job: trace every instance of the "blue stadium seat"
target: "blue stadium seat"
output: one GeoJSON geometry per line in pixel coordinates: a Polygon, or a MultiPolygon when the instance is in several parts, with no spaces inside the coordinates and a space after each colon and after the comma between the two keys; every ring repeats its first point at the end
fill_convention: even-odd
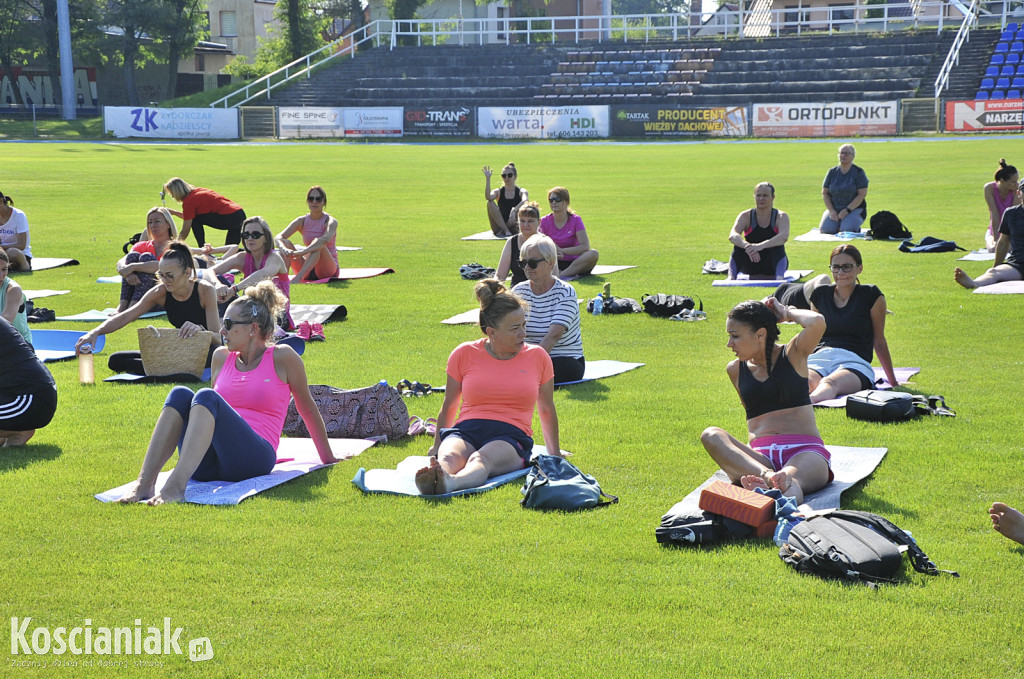
{"type": "Polygon", "coordinates": [[[1004,64],[1005,60],[1004,55],[1000,54],[994,54],[991,58],[990,65],[994,65],[999,66],[1004,64]]]}
{"type": "Polygon", "coordinates": [[[1021,63],[1021,55],[1016,53],[1011,52],[1006,55],[1005,63],[1008,64],[1015,65],[1021,63]]]}
{"type": "Polygon", "coordinates": [[[992,90],[995,86],[993,78],[984,78],[981,83],[980,89],[985,90],[992,90]]]}
{"type": "Polygon", "coordinates": [[[1015,73],[1015,69],[1012,65],[1007,65],[1003,66],[998,75],[1008,77],[1012,77],[1015,73]]]}
{"type": "Polygon", "coordinates": [[[985,77],[993,78],[999,76],[999,67],[995,66],[989,66],[984,73],[985,77]]]}
{"type": "Polygon", "coordinates": [[[1005,95],[1004,91],[1000,90],[993,90],[990,96],[990,99],[995,100],[1001,100],[1005,99],[1005,95]]]}
{"type": "Polygon", "coordinates": [[[1015,40],[1024,40],[1024,30],[1018,30],[1015,35],[1015,40]]]}
{"type": "Polygon", "coordinates": [[[1001,90],[1005,90],[1009,88],[1010,84],[1010,79],[1006,77],[1001,77],[997,80],[995,88],[1001,90]]]}
{"type": "Polygon", "coordinates": [[[1011,41],[1015,39],[1015,31],[1005,30],[1000,34],[1000,40],[1005,41],[1011,41]]]}
{"type": "Polygon", "coordinates": [[[1009,43],[1005,42],[998,42],[994,50],[994,54],[1004,54],[1009,52],[1009,43]]]}
{"type": "Polygon", "coordinates": [[[979,90],[976,94],[975,96],[975,100],[988,100],[989,97],[987,92],[979,90]]]}
{"type": "Polygon", "coordinates": [[[1006,96],[1007,99],[1021,99],[1021,90],[1013,89],[1007,91],[1006,96]]]}
{"type": "Polygon", "coordinates": [[[1016,75],[1024,75],[1024,64],[1022,64],[1017,67],[1017,70],[1016,75]]]}
{"type": "Polygon", "coordinates": [[[1016,41],[1011,44],[1009,51],[1013,52],[1018,53],[1024,52],[1024,41],[1016,41]]]}
{"type": "Polygon", "coordinates": [[[1015,22],[1008,22],[1004,30],[1013,31],[1018,31],[1021,27],[1015,22]]]}
{"type": "Polygon", "coordinates": [[[1018,76],[1013,78],[1011,85],[1012,89],[1024,89],[1024,77],[1018,76]]]}

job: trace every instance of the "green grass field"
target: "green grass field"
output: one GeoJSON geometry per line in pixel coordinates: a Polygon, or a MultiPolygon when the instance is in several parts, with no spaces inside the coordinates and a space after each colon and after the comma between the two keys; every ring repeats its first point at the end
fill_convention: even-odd
{"type": "MultiPolygon", "coordinates": [[[[57,417],[25,448],[0,452],[0,530],[5,544],[0,583],[1,617],[33,618],[29,627],[161,625],[165,616],[189,638],[210,637],[215,659],[194,665],[184,656],[140,656],[164,664],[154,671],[118,655],[128,669],[101,667],[96,656],[8,656],[8,661],[77,661],[76,675],[298,676],[741,677],[1007,677],[1024,675],[1021,580],[1024,550],[991,530],[986,508],[997,499],[1024,506],[1020,400],[1021,297],[973,295],[953,284],[954,254],[909,255],[887,242],[864,242],[864,281],[881,286],[893,311],[886,330],[895,365],[922,367],[911,389],[944,396],[958,416],[882,426],[848,420],[841,410],[817,413],[826,443],[890,448],[875,475],[844,495],[844,507],[879,512],[910,531],[939,566],[960,571],[960,579],[906,573],[905,584],[873,590],[798,576],[782,563],[768,540],[697,549],[663,549],[653,535],[663,513],[715,470],[697,438],[712,423],[744,437],[743,411],[726,375],[725,314],[735,303],[765,291],[715,287],[699,271],[705,259],[728,257],[727,233],[738,211],[751,207],[754,183],[770,179],[797,235],[818,224],[821,179],[836,159],[837,141],[802,143],[431,145],[341,144],[288,145],[3,144],[1,189],[29,214],[35,256],[75,256],[82,265],[19,276],[24,288],[72,289],[72,294],[38,301],[62,314],[117,305],[118,287],[92,282],[113,272],[123,242],[140,228],[164,181],[175,175],[222,192],[278,229],[304,211],[305,188],[322,183],[341,225],[339,243],[365,248],[342,256],[343,266],[391,266],[392,276],[293,290],[293,302],[345,303],[350,318],[326,326],[327,343],[310,345],[304,357],[311,381],[349,388],[405,378],[443,384],[445,360],[455,345],[480,335],[474,326],[443,327],[438,321],[472,306],[472,285],[457,275],[461,263],[497,264],[499,244],[458,240],[486,228],[480,167],[516,161],[521,183],[539,200],[556,184],[566,185],[604,264],[638,264],[638,269],[576,282],[580,297],[591,297],[609,280],[617,297],[662,292],[700,296],[709,314],[707,323],[673,323],[644,316],[583,318],[586,357],[647,362],[639,371],[555,392],[563,446],[621,502],[610,509],[577,514],[522,511],[518,485],[446,503],[360,494],[350,482],[358,467],[389,467],[428,448],[427,437],[400,440],[228,508],[110,506],[92,495],[133,479],[168,386],[78,385],[75,362],[50,364],[61,394],[57,417]]],[[[870,177],[869,210],[893,210],[917,237],[933,234],[979,248],[987,218],[981,191],[1001,156],[1021,165],[1013,138],[857,142],[857,161],[870,177]]],[[[830,243],[790,243],[791,267],[826,270],[830,243]]],[[[137,343],[130,327],[108,337],[96,377],[107,377],[105,355],[137,343]]],[[[440,395],[407,401],[412,415],[436,416],[440,395]]],[[[12,669],[2,676],[42,675],[51,670],[12,669]]],[[[87,330],[86,324],[56,323],[46,327],[87,330]]],[[[967,273],[979,274],[986,265],[967,262],[967,273]]]]}

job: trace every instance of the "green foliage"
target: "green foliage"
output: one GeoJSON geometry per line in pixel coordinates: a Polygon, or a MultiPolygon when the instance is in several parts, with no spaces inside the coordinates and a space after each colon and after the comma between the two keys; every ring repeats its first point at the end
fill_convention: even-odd
{"type": "Polygon", "coordinates": [[[289,13],[288,2],[279,2],[275,8],[275,18],[280,22],[280,26],[267,26],[267,38],[257,37],[259,46],[256,54],[252,61],[240,54],[223,70],[236,77],[246,79],[254,79],[270,73],[304,55],[314,51],[326,44],[324,37],[330,18],[317,12],[308,0],[290,0],[298,3],[298,27],[296,32],[292,33],[289,13]],[[299,50],[297,54],[293,53],[293,35],[299,50]]]}
{"type": "MultiPolygon", "coordinates": [[[[604,264],[638,264],[638,269],[574,282],[579,297],[593,297],[607,280],[618,297],[658,292],[698,294],[710,316],[703,323],[677,323],[637,315],[582,318],[587,358],[645,361],[646,366],[624,375],[555,392],[563,446],[621,502],[606,510],[567,515],[523,511],[516,485],[446,503],[360,494],[349,482],[359,467],[390,467],[427,449],[426,438],[401,439],[228,508],[185,506],[157,508],[102,505],[91,495],[133,479],[168,386],[77,384],[75,362],[50,364],[61,394],[57,417],[27,447],[0,452],[0,534],[6,536],[0,579],[4,616],[33,617],[32,626],[160,624],[165,615],[185,629],[181,641],[206,636],[214,643],[215,659],[194,666],[181,656],[164,657],[160,676],[547,677],[760,677],[784,675],[835,677],[1013,677],[1021,674],[1019,574],[1024,550],[990,530],[986,509],[996,499],[1024,506],[1021,431],[1012,404],[1018,400],[1020,297],[972,295],[952,282],[955,254],[909,255],[887,242],[863,242],[865,282],[880,285],[893,311],[885,328],[896,365],[921,367],[913,391],[943,394],[959,415],[885,426],[849,421],[840,410],[817,413],[827,443],[888,447],[889,453],[872,477],[844,494],[844,506],[880,512],[911,532],[938,565],[959,570],[962,578],[927,578],[906,569],[905,584],[872,590],[799,576],[784,567],[769,541],[754,541],[697,550],[661,548],[652,534],[664,512],[714,471],[697,438],[711,424],[743,437],[743,412],[726,374],[725,314],[735,303],[766,291],[715,287],[699,272],[704,260],[728,256],[727,230],[759,181],[771,180],[797,234],[808,231],[821,215],[820,185],[839,140],[646,144],[341,144],[303,145],[3,144],[6,186],[29,217],[37,256],[75,256],[82,265],[18,276],[26,289],[70,289],[71,294],[42,301],[62,314],[116,305],[118,286],[95,285],[96,276],[112,274],[123,240],[139,229],[163,182],[173,175],[222,192],[279,230],[303,211],[306,186],[323,183],[340,226],[338,242],[365,248],[340,254],[343,267],[392,266],[397,273],[373,279],[293,288],[295,303],[345,303],[350,318],[326,325],[327,342],[308,346],[304,359],[311,381],[351,388],[404,378],[440,383],[449,351],[480,333],[474,326],[442,326],[439,320],[471,307],[471,284],[457,276],[461,263],[496,263],[500,244],[458,240],[486,228],[479,167],[514,161],[534,200],[554,185],[566,185],[604,264]]],[[[941,140],[857,141],[857,162],[869,173],[872,210],[891,209],[919,236],[951,237],[967,248],[980,247],[987,213],[979,191],[1015,136],[941,140]],[[926,183],[908,178],[907,168],[934,168],[926,183]]],[[[825,270],[830,243],[788,243],[793,267],[825,270]]],[[[96,369],[102,379],[109,352],[135,348],[138,323],[108,337],[96,369]]],[[[436,416],[440,395],[408,400],[412,415],[436,416]]],[[[75,676],[110,676],[96,659],[75,676]]],[[[46,327],[83,331],[87,325],[57,322],[46,327]]],[[[986,264],[967,262],[968,274],[979,274],[986,264]]]]}

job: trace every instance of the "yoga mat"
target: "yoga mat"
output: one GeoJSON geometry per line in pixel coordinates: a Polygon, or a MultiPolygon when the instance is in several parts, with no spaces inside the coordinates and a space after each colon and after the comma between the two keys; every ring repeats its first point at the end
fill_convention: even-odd
{"type": "Polygon", "coordinates": [[[23,289],[23,293],[27,299],[31,300],[53,296],[69,294],[70,290],[27,290],[23,289]]]}
{"type": "Polygon", "coordinates": [[[290,306],[290,311],[293,321],[297,324],[303,321],[313,323],[325,323],[329,321],[343,320],[347,315],[347,310],[345,306],[341,305],[300,305],[294,304],[290,306]]]}
{"type": "MultiPolygon", "coordinates": [[[[887,448],[865,448],[831,445],[825,445],[831,455],[831,466],[835,477],[833,482],[822,489],[805,497],[805,502],[798,507],[801,512],[820,511],[840,507],[841,493],[869,475],[875,470],[887,452],[887,448]]],[[[671,530],[673,519],[680,516],[685,517],[699,512],[699,502],[701,491],[715,481],[731,482],[725,472],[718,470],[712,476],[677,503],[663,516],[660,531],[671,530]]],[[[667,541],[690,544],[684,540],[669,540],[667,541]]]]}
{"type": "Polygon", "coordinates": [[[634,363],[611,360],[597,360],[591,361],[587,360],[585,366],[585,372],[582,379],[570,382],[558,383],[554,386],[567,386],[621,374],[635,369],[644,366],[644,363],[634,363]]]}
{"type": "Polygon", "coordinates": [[[812,228],[809,232],[795,237],[793,240],[805,242],[821,241],[830,242],[841,242],[853,239],[866,239],[867,235],[866,231],[856,232],[842,232],[836,235],[830,234],[822,234],[818,228],[812,228]]]}
{"type": "Polygon", "coordinates": [[[508,237],[502,237],[494,235],[492,231],[488,230],[465,237],[461,238],[461,240],[468,241],[504,241],[508,239],[508,237]]]}
{"type": "MultiPolygon", "coordinates": [[[[106,320],[117,313],[116,308],[108,308],[101,311],[93,309],[88,311],[73,315],[67,316],[57,316],[55,320],[62,321],[102,322],[106,320]]],[[[143,319],[162,316],[166,313],[162,311],[152,311],[141,315],[143,319]]]]}
{"type": "MultiPolygon", "coordinates": [[[[445,499],[462,495],[485,492],[524,477],[529,472],[529,467],[502,475],[489,478],[484,485],[440,495],[421,495],[415,485],[415,472],[428,464],[429,456],[409,456],[399,463],[396,469],[373,469],[367,470],[361,467],[356,473],[351,482],[364,493],[379,493],[420,497],[430,500],[445,499]]],[[[546,454],[546,449],[541,445],[534,445],[533,455],[546,454]]]]}
{"type": "Polygon", "coordinates": [[[989,252],[986,248],[972,251],[961,257],[956,261],[994,261],[995,257],[995,252],[989,252]]]}
{"type": "Polygon", "coordinates": [[[1002,294],[1024,294],[1024,281],[1018,280],[1016,281],[1006,281],[986,286],[979,287],[972,290],[976,294],[991,294],[995,295],[1002,294]]]}
{"type": "Polygon", "coordinates": [[[385,274],[394,273],[394,270],[390,268],[341,268],[336,276],[330,278],[302,281],[302,284],[319,284],[328,283],[334,281],[369,278],[385,274]]]}
{"type": "MultiPolygon", "coordinates": [[[[37,271],[72,265],[78,265],[79,261],[74,259],[37,257],[33,257],[31,263],[32,271],[37,271]]],[[[26,273],[30,273],[11,270],[10,274],[26,273]]]]}
{"type": "Polygon", "coordinates": [[[336,245],[335,250],[339,252],[342,251],[359,251],[363,249],[362,247],[344,246],[336,245]]]}
{"type": "MultiPolygon", "coordinates": [[[[894,367],[894,372],[900,385],[907,384],[911,378],[920,372],[921,368],[894,367]]],[[[881,390],[885,390],[893,388],[888,382],[885,377],[884,372],[881,367],[873,367],[875,378],[875,389],[881,390]]],[[[838,408],[845,408],[847,396],[845,395],[834,399],[823,401],[813,404],[815,407],[838,408]]]]}
{"type": "MultiPolygon", "coordinates": [[[[461,325],[470,324],[474,325],[479,323],[479,308],[475,308],[448,318],[441,321],[442,324],[455,325],[461,325]]],[[[577,297],[577,303],[582,305],[583,299],[577,297]]]]}
{"type": "Polygon", "coordinates": [[[776,287],[781,284],[798,280],[812,273],[814,270],[787,270],[783,279],[777,280],[767,280],[743,278],[741,273],[740,278],[734,279],[718,280],[712,281],[712,286],[717,287],[776,287]]]}
{"type": "Polygon", "coordinates": [[[606,275],[620,271],[638,267],[635,265],[595,265],[595,267],[591,272],[582,276],[574,276],[561,279],[565,281],[570,281],[591,275],[606,275]]]}
{"type": "MultiPolygon", "coordinates": [[[[197,381],[209,382],[211,378],[211,369],[207,367],[199,378],[185,374],[165,376],[149,376],[126,373],[116,374],[104,379],[103,382],[153,383],[160,383],[186,381],[192,382],[197,381]]],[[[295,335],[290,335],[277,341],[278,344],[291,346],[300,356],[304,353],[306,342],[295,335]]]]}
{"type": "Polygon", "coordinates": [[[112,276],[98,277],[96,282],[103,284],[120,284],[123,282],[123,278],[119,275],[112,276]]]}
{"type": "MultiPolygon", "coordinates": [[[[66,330],[39,330],[33,329],[32,333],[33,341],[33,346],[39,359],[44,362],[49,362],[67,359],[75,357],[75,344],[79,338],[88,333],[66,330]]],[[[94,346],[94,353],[99,353],[105,345],[105,336],[98,337],[94,346]]]]}
{"type": "MultiPolygon", "coordinates": [[[[322,464],[311,439],[295,438],[281,438],[277,453],[279,459],[270,474],[236,482],[217,481],[199,482],[191,479],[186,486],[185,502],[209,505],[235,505],[256,494],[327,465],[322,464]]],[[[329,439],[334,456],[343,460],[356,456],[373,445],[375,441],[360,439],[329,439]]],[[[134,482],[129,483],[93,496],[103,502],[116,502],[134,482]]],[[[156,486],[158,490],[163,486],[171,471],[166,471],[159,474],[156,486]]]]}

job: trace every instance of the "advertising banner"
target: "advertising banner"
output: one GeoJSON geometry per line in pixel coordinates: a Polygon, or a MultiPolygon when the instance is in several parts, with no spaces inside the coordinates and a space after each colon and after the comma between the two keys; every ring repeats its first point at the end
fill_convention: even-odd
{"type": "Polygon", "coordinates": [[[343,114],[344,136],[401,137],[403,133],[403,107],[380,107],[378,108],[343,108],[343,114]]]}
{"type": "Polygon", "coordinates": [[[739,137],[748,135],[748,106],[701,108],[679,108],[667,106],[637,105],[633,106],[612,106],[611,111],[611,133],[613,137],[669,137],[692,136],[739,137]]]}
{"type": "MultiPolygon", "coordinates": [[[[53,94],[60,92],[59,76],[51,75],[48,71],[30,68],[14,67],[10,71],[0,66],[0,111],[7,109],[20,111],[34,106],[39,113],[57,113],[61,108],[53,94]]],[[[74,84],[77,113],[85,115],[95,115],[99,113],[96,68],[74,68],[74,84]]]]}
{"type": "Polygon", "coordinates": [[[339,108],[313,107],[279,107],[279,134],[280,138],[321,137],[343,137],[345,133],[343,125],[343,109],[339,108]]]}
{"type": "Polygon", "coordinates": [[[991,100],[987,101],[946,101],[945,130],[961,132],[1001,130],[1010,130],[1021,131],[1024,127],[1022,116],[1024,109],[1024,100],[991,100]]]}
{"type": "Polygon", "coordinates": [[[552,107],[538,106],[534,107],[482,107],[477,109],[478,127],[478,136],[484,138],[519,139],[523,138],[546,139],[607,138],[609,134],[609,106],[578,106],[552,107]]]}
{"type": "Polygon", "coordinates": [[[406,107],[404,114],[404,134],[408,136],[412,135],[462,137],[469,137],[473,135],[473,120],[472,109],[468,107],[406,107]]]}
{"type": "Polygon", "coordinates": [[[184,108],[165,109],[142,107],[109,107],[104,107],[104,132],[122,138],[128,137],[174,139],[239,139],[238,113],[236,109],[184,108]]]}
{"type": "Polygon", "coordinates": [[[812,137],[819,136],[832,137],[878,135],[892,135],[897,133],[898,111],[898,102],[894,100],[874,102],[798,103],[780,104],[753,104],[752,131],[754,137],[812,137]]]}

